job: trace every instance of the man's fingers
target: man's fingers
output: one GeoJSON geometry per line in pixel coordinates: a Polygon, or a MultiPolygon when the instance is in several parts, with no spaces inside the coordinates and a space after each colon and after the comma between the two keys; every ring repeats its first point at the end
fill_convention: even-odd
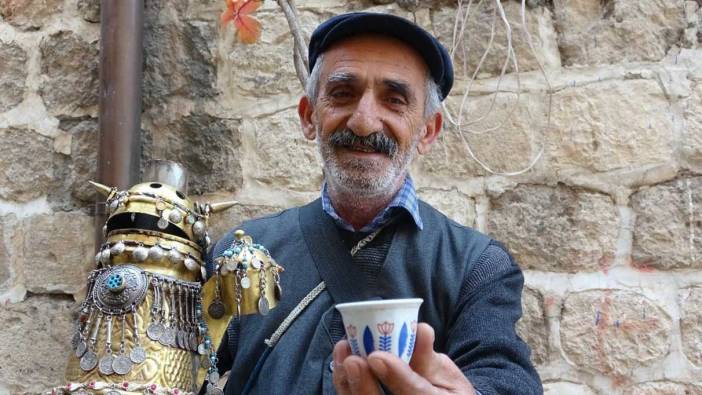
{"type": "Polygon", "coordinates": [[[342,340],[335,345],[333,353],[334,368],[332,377],[336,390],[339,395],[351,395],[352,393],[348,382],[347,373],[345,368],[343,362],[351,353],[348,341],[342,340]]]}
{"type": "Polygon", "coordinates": [[[421,375],[426,377],[426,373],[431,369],[433,362],[434,354],[434,345],[435,333],[432,327],[425,323],[418,323],[417,328],[416,341],[412,357],[410,363],[411,368],[421,375]]]}
{"type": "Polygon", "coordinates": [[[412,370],[408,365],[398,358],[391,354],[382,352],[374,352],[369,356],[368,361],[372,371],[389,390],[394,394],[435,394],[437,390],[430,382],[412,370]]]}
{"type": "Polygon", "coordinates": [[[378,384],[376,379],[371,372],[366,360],[352,354],[349,344],[346,340],[342,340],[335,345],[333,353],[334,369],[332,376],[334,384],[338,394],[343,395],[372,395],[380,393],[378,384]]]}
{"type": "Polygon", "coordinates": [[[371,372],[371,368],[366,360],[357,356],[349,356],[343,363],[346,374],[348,385],[350,389],[350,393],[354,395],[373,395],[380,394],[380,390],[378,382],[374,375],[371,372]]]}

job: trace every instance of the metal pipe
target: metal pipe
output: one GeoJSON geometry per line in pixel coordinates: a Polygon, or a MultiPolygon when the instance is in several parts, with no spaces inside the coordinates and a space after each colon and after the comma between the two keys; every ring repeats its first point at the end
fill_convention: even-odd
{"type": "MultiPolygon", "coordinates": [[[[140,122],[142,94],[143,34],[144,4],[143,0],[101,0],[100,20],[101,24],[99,110],[99,143],[97,173],[98,182],[121,189],[125,189],[138,182],[140,166],[141,134],[140,122]]],[[[103,240],[102,227],[106,218],[104,201],[98,196],[95,215],[96,233],[96,244],[98,249],[103,240]]]]}

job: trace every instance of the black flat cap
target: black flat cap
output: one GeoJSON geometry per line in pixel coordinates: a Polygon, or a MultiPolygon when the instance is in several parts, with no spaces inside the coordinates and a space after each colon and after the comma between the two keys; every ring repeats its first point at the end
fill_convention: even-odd
{"type": "Polygon", "coordinates": [[[451,89],[453,82],[453,69],[451,60],[445,47],[431,34],[414,23],[403,18],[388,14],[361,12],[356,12],[335,16],[324,22],[316,28],[311,37],[309,47],[309,66],[311,71],[319,56],[331,46],[336,43],[354,36],[364,34],[378,34],[392,37],[402,41],[417,51],[426,63],[433,79],[439,87],[442,100],[447,96],[451,89]]]}

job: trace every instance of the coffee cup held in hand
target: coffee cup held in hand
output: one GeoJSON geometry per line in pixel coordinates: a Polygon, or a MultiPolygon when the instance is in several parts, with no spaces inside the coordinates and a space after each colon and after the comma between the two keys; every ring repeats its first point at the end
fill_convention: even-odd
{"type": "Polygon", "coordinates": [[[366,358],[372,351],[384,351],[392,353],[407,363],[410,361],[414,348],[416,337],[419,307],[424,300],[418,299],[394,299],[358,302],[340,304],[335,307],[341,313],[348,341],[353,354],[366,358]]]}

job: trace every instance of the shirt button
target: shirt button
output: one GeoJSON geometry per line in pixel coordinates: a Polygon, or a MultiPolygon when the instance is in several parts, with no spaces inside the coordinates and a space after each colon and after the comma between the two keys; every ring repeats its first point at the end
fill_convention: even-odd
{"type": "Polygon", "coordinates": [[[330,361],[329,365],[329,369],[332,373],[334,370],[334,361],[332,361],[334,360],[330,361]]]}

